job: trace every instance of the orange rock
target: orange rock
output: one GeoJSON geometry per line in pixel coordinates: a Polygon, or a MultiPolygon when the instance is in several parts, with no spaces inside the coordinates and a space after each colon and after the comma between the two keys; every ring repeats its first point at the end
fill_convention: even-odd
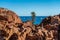
{"type": "Polygon", "coordinates": [[[16,13],[14,13],[13,11],[11,11],[4,8],[0,8],[0,40],[4,40],[5,39],[5,40],[11,40],[11,39],[14,40],[14,39],[17,40],[18,39],[18,35],[19,35],[19,30],[18,30],[18,27],[17,24],[19,24],[22,23],[21,19],[16,15],[16,13]],[[3,32],[1,32],[1,30],[5,31],[6,33],[3,32]],[[5,34],[7,33],[8,37],[6,37],[6,35],[4,35],[5,34]],[[12,35],[14,36],[12,37],[12,35]],[[1,38],[3,38],[1,39],[1,38]],[[14,35],[13,34],[14,34],[14,35]],[[4,35],[4,36],[3,36],[4,35]],[[16,35],[17,35],[17,36],[16,35]],[[10,38],[10,39],[9,39],[10,38]],[[15,39],[16,38],[16,39],[15,39]]]}
{"type": "Polygon", "coordinates": [[[0,8],[0,19],[5,20],[9,22],[20,23],[22,23],[21,19],[16,15],[17,14],[12,11],[2,8],[0,8]]]}
{"type": "Polygon", "coordinates": [[[28,21],[24,23],[23,26],[27,26],[25,27],[29,26],[32,27],[32,21],[28,21]]]}

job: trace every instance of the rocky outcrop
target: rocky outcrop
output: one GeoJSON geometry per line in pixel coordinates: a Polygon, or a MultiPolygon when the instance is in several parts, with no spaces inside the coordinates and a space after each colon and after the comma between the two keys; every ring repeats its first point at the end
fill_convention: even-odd
{"type": "Polygon", "coordinates": [[[10,22],[18,23],[22,23],[21,19],[12,11],[2,8],[0,8],[0,20],[4,20],[10,22]]]}
{"type": "MultiPolygon", "coordinates": [[[[60,39],[58,39],[58,35],[60,35],[60,32],[58,30],[60,30],[60,26],[59,25],[60,25],[60,15],[50,16],[46,18],[41,22],[40,26],[41,26],[47,30],[48,30],[49,33],[51,31],[52,34],[53,35],[53,38],[54,40],[60,40],[60,39]]],[[[59,37],[60,37],[60,36],[59,37]]]]}
{"type": "Polygon", "coordinates": [[[11,40],[11,38],[12,38],[12,40],[16,38],[17,35],[16,35],[18,33],[18,27],[17,27],[17,24],[21,24],[22,22],[20,18],[13,11],[11,11],[4,8],[0,8],[0,40],[11,40]],[[13,38],[11,36],[15,36],[15,37],[13,37],[13,38]],[[15,34],[16,33],[16,34],[15,34]],[[16,36],[15,35],[16,35],[16,36]]]}
{"type": "MultiPolygon", "coordinates": [[[[4,8],[0,8],[0,40],[58,40],[58,39],[60,36],[58,38],[58,35],[60,35],[60,15],[50,16],[42,20],[41,24],[37,25],[33,25],[32,22],[33,21],[27,21],[23,23],[19,17],[12,11],[8,10],[4,8]]],[[[59,40],[60,40],[60,39],[59,38],[59,40]]]]}

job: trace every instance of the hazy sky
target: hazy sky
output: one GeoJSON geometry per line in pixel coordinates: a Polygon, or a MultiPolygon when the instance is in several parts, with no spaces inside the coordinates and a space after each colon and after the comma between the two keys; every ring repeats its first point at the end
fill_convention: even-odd
{"type": "Polygon", "coordinates": [[[18,14],[16,15],[23,16],[30,16],[32,11],[34,11],[35,12],[37,16],[44,16],[55,15],[60,13],[60,0],[0,0],[0,7],[3,7],[13,11],[16,13],[18,14]]]}

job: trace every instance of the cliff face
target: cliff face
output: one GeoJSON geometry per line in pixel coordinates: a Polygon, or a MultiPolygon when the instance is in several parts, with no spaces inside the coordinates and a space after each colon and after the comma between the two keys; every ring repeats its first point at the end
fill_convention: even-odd
{"type": "Polygon", "coordinates": [[[2,8],[0,8],[0,40],[58,40],[58,34],[60,33],[58,33],[60,30],[57,28],[60,28],[59,25],[60,27],[60,15],[52,16],[50,16],[44,19],[40,25],[33,25],[31,21],[28,21],[23,23],[19,17],[13,12],[9,10],[2,8]]]}

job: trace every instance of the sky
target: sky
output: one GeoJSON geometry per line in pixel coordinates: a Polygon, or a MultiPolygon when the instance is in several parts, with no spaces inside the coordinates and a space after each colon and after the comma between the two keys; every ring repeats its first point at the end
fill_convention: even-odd
{"type": "Polygon", "coordinates": [[[22,16],[31,16],[31,12],[35,12],[36,14],[36,16],[49,16],[58,15],[60,12],[60,0],[0,0],[0,7],[6,8],[15,12],[17,15],[22,16]]]}

